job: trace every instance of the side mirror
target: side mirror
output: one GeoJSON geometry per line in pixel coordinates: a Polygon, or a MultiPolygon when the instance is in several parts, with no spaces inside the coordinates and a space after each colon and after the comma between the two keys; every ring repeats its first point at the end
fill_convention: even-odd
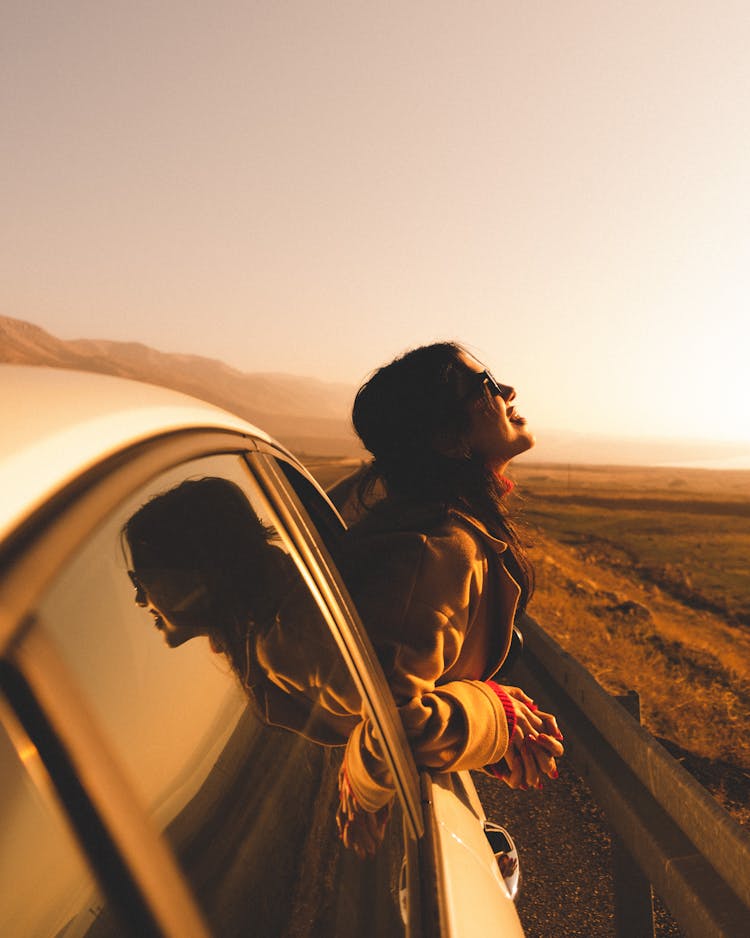
{"type": "Polygon", "coordinates": [[[511,899],[516,900],[520,884],[520,868],[517,850],[513,840],[505,828],[491,821],[485,821],[484,826],[485,834],[489,842],[511,899]]]}

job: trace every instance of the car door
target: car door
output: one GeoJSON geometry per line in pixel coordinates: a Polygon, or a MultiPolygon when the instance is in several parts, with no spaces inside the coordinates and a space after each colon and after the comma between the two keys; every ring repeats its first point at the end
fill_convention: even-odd
{"type": "MultiPolygon", "coordinates": [[[[9,549],[3,588],[8,618],[3,629],[0,833],[0,868],[3,872],[2,931],[3,935],[216,934],[400,935],[406,933],[401,897],[419,881],[412,871],[405,882],[401,870],[414,868],[419,806],[415,795],[405,811],[396,803],[382,851],[365,864],[342,848],[336,830],[337,778],[344,738],[320,738],[350,717],[380,718],[368,709],[382,690],[369,673],[366,644],[342,635],[343,618],[329,571],[323,574],[312,521],[302,532],[285,506],[291,495],[277,492],[261,468],[251,471],[243,454],[253,447],[246,438],[160,441],[105,466],[91,467],[34,520],[9,549]],[[261,521],[283,576],[288,609],[279,640],[263,647],[296,648],[303,633],[307,661],[275,659],[261,693],[206,633],[171,648],[145,608],[134,601],[133,558],[123,534],[133,516],[188,483],[217,479],[241,492],[247,515],[261,521]]],[[[418,901],[411,901],[412,932],[416,934],[418,901]]]]}

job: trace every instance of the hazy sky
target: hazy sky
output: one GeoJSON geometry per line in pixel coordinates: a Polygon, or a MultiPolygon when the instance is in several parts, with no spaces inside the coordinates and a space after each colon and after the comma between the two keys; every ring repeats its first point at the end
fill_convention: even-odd
{"type": "Polygon", "coordinates": [[[354,383],[405,347],[451,336],[463,340],[519,391],[520,409],[541,426],[613,433],[750,439],[750,53],[750,4],[745,0],[604,0],[293,2],[4,1],[0,9],[0,142],[1,152],[0,313],[36,322],[63,338],[102,337],[141,341],[164,350],[204,353],[245,370],[285,371],[354,383]]]}

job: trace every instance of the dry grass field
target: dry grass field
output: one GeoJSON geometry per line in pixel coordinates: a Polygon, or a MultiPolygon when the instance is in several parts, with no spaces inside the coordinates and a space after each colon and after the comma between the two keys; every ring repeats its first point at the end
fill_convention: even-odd
{"type": "MultiPolygon", "coordinates": [[[[528,612],[568,651],[580,660],[611,694],[633,689],[640,693],[643,724],[745,825],[750,824],[750,577],[750,471],[544,465],[520,460],[513,472],[517,485],[513,508],[522,525],[536,569],[537,589],[528,612]]],[[[325,487],[355,469],[356,463],[320,461],[309,466],[325,487]]]]}
{"type": "Polygon", "coordinates": [[[745,826],[750,822],[750,739],[746,731],[750,718],[750,471],[543,466],[530,464],[514,469],[519,493],[515,504],[524,523],[537,574],[537,591],[529,611],[567,651],[576,656],[611,694],[634,688],[640,694],[643,723],[745,826]]]}

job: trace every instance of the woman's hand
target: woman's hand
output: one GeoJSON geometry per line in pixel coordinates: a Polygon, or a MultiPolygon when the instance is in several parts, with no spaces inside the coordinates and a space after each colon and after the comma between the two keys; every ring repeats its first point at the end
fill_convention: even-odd
{"type": "Polygon", "coordinates": [[[564,754],[563,746],[559,741],[546,734],[522,736],[521,731],[516,727],[506,754],[494,773],[505,781],[510,787],[525,789],[543,787],[542,778],[546,776],[552,779],[559,777],[555,760],[564,754]]]}
{"type": "Polygon", "coordinates": [[[555,760],[563,755],[562,737],[553,714],[539,710],[528,695],[518,687],[501,686],[512,701],[516,718],[516,724],[504,759],[492,769],[494,774],[503,779],[511,788],[541,788],[543,775],[555,780],[558,774],[555,760]]]}
{"type": "Polygon", "coordinates": [[[512,699],[516,716],[516,725],[521,728],[524,736],[544,733],[562,742],[563,738],[553,714],[539,710],[532,699],[520,687],[500,685],[507,695],[512,699]]]}
{"type": "Polygon", "coordinates": [[[383,839],[387,822],[390,816],[392,801],[376,812],[365,811],[359,803],[353,791],[343,764],[339,774],[339,803],[336,815],[336,822],[339,835],[345,847],[353,850],[360,860],[374,856],[383,839]]]}

